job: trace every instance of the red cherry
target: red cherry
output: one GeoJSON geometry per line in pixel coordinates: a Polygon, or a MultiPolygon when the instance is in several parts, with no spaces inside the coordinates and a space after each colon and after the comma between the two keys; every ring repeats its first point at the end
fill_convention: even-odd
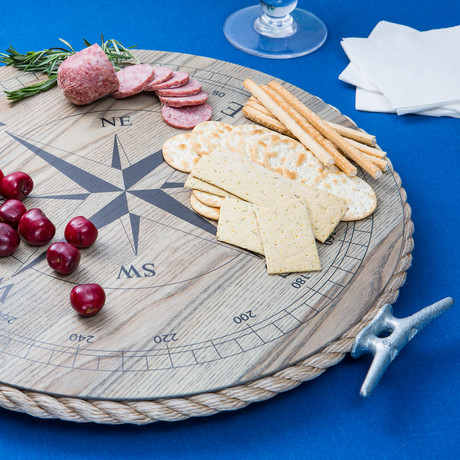
{"type": "Polygon", "coordinates": [[[79,249],[66,242],[54,242],[48,249],[46,255],[49,266],[58,273],[65,274],[71,274],[78,266],[81,259],[81,255],[79,249]]]}
{"type": "Polygon", "coordinates": [[[9,225],[5,223],[0,223],[0,255],[1,257],[10,255],[14,253],[17,249],[20,243],[20,238],[18,232],[14,228],[9,225]]]}
{"type": "Polygon", "coordinates": [[[24,213],[19,222],[18,229],[19,233],[30,245],[37,246],[41,246],[47,244],[55,236],[55,226],[45,215],[39,208],[34,208],[24,213]]]}
{"type": "Polygon", "coordinates": [[[6,223],[10,225],[14,228],[17,228],[19,221],[22,216],[26,211],[26,208],[22,202],[15,199],[11,199],[4,202],[0,207],[0,222],[6,223]]]}
{"type": "Polygon", "coordinates": [[[0,181],[4,176],[4,174],[2,170],[0,170],[0,181]]]}
{"type": "Polygon", "coordinates": [[[102,308],[104,306],[106,297],[104,289],[99,284],[83,284],[75,287],[71,290],[70,297],[70,301],[73,308],[82,316],[95,316],[102,308]]]}
{"type": "Polygon", "coordinates": [[[3,177],[0,181],[0,192],[2,196],[6,199],[13,199],[22,200],[29,195],[33,188],[33,182],[31,177],[27,174],[23,172],[14,172],[3,177]]]}
{"type": "Polygon", "coordinates": [[[89,220],[82,216],[78,216],[71,219],[68,223],[65,229],[64,235],[66,240],[71,244],[79,248],[86,248],[92,245],[96,240],[98,236],[98,231],[95,225],[89,220]]]}

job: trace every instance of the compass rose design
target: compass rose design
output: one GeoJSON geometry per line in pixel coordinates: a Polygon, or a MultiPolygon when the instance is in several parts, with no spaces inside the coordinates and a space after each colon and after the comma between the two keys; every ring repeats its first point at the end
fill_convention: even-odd
{"type": "MultiPolygon", "coordinates": [[[[165,191],[169,189],[183,188],[183,182],[170,182],[166,180],[158,184],[153,183],[152,187],[134,188],[135,185],[162,165],[164,161],[161,149],[156,151],[133,163],[123,167],[121,157],[124,150],[118,135],[114,134],[110,169],[121,172],[122,181],[110,181],[110,178],[102,178],[50,152],[51,148],[45,148],[30,140],[12,133],[7,132],[15,141],[43,160],[60,173],[66,176],[77,185],[84,190],[82,193],[45,196],[39,198],[50,198],[64,200],[74,199],[85,200],[95,194],[109,194],[110,199],[90,216],[85,216],[94,223],[99,230],[113,222],[125,216],[129,217],[132,250],[136,256],[138,251],[141,216],[131,211],[129,205],[130,197],[137,197],[151,206],[162,210],[212,235],[216,235],[216,227],[198,215],[165,191]]],[[[46,257],[46,251],[42,253],[21,267],[17,274],[35,265],[46,257]]]]}

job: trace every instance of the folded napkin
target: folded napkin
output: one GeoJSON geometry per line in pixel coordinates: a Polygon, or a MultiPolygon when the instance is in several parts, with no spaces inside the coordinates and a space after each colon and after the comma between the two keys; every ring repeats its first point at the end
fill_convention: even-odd
{"type": "Polygon", "coordinates": [[[340,75],[339,79],[356,86],[356,110],[396,113],[400,115],[410,113],[433,116],[447,116],[460,118],[460,26],[421,32],[406,26],[383,21],[377,24],[368,38],[344,38],[341,44],[351,62],[340,75]]]}

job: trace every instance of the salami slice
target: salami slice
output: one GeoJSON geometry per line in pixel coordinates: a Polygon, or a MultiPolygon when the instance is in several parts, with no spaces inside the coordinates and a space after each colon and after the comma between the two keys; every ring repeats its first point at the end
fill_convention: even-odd
{"type": "Polygon", "coordinates": [[[186,85],[190,79],[189,75],[185,72],[175,71],[177,72],[173,72],[173,77],[163,83],[156,85],[149,85],[147,90],[149,91],[164,90],[162,89],[174,88],[186,85]]]}
{"type": "Polygon", "coordinates": [[[208,93],[201,91],[197,94],[189,96],[175,97],[159,97],[160,102],[170,107],[176,107],[193,106],[202,104],[207,102],[208,97],[208,93]]]}
{"type": "Polygon", "coordinates": [[[119,82],[119,86],[118,90],[112,93],[112,97],[118,99],[128,97],[140,93],[144,88],[154,77],[154,68],[148,64],[138,64],[126,67],[117,72],[119,82]]]}
{"type": "Polygon", "coordinates": [[[191,129],[202,122],[209,121],[212,115],[212,108],[207,102],[196,106],[192,106],[176,108],[163,105],[161,112],[164,121],[169,125],[175,128],[184,129],[191,129]]]}
{"type": "Polygon", "coordinates": [[[77,105],[85,105],[110,94],[118,89],[119,85],[117,74],[112,64],[102,49],[98,44],[94,44],[70,56],[59,66],[57,74],[57,82],[65,97],[71,102],[77,105]]]}
{"type": "Polygon", "coordinates": [[[200,82],[194,79],[190,79],[188,83],[182,86],[174,88],[164,89],[157,90],[156,94],[160,97],[170,97],[187,96],[191,96],[200,93],[202,89],[202,86],[200,82]]]}
{"type": "Polygon", "coordinates": [[[173,77],[173,72],[170,68],[163,66],[157,66],[153,68],[154,70],[154,78],[144,89],[144,91],[150,91],[148,88],[151,86],[155,86],[168,80],[173,77]]]}

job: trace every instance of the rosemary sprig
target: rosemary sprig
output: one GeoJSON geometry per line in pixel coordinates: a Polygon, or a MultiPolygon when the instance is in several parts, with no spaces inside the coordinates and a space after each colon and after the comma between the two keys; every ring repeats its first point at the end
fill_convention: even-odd
{"type": "Polygon", "coordinates": [[[53,87],[57,84],[57,77],[55,76],[53,77],[49,77],[47,80],[27,86],[18,90],[9,91],[5,91],[7,98],[13,103],[35,95],[41,92],[47,91],[53,87]]]}
{"type": "MultiPolygon", "coordinates": [[[[22,55],[11,46],[7,49],[5,53],[0,53],[0,63],[28,72],[34,72],[46,74],[48,78],[42,82],[36,83],[26,87],[11,91],[5,91],[8,100],[12,102],[16,102],[48,90],[55,86],[57,82],[57,71],[60,64],[68,57],[76,52],[72,46],[65,40],[59,39],[67,48],[52,48],[39,51],[30,51],[22,55]]],[[[122,45],[119,41],[112,39],[105,41],[101,35],[101,47],[108,57],[114,66],[115,70],[119,70],[122,66],[128,63],[139,63],[138,59],[134,57],[130,51],[133,47],[128,48],[122,45]]],[[[83,41],[86,46],[91,46],[91,43],[85,39],[83,41]]]]}

